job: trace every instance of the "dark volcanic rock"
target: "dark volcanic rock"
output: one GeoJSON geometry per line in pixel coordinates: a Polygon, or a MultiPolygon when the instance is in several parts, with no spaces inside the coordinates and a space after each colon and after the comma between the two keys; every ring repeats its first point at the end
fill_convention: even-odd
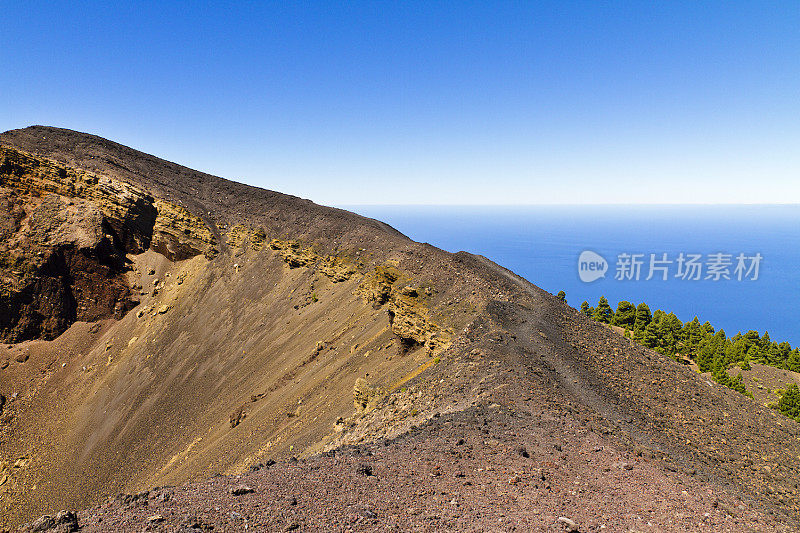
{"type": "Polygon", "coordinates": [[[95,208],[86,202],[70,202],[51,194],[43,199],[22,198],[6,190],[5,201],[0,200],[0,219],[19,220],[0,229],[0,339],[5,342],[16,342],[36,338],[51,339],[56,337],[77,320],[92,321],[115,315],[120,316],[135,305],[125,278],[125,253],[113,236],[108,233],[107,219],[95,208]]]}
{"type": "Polygon", "coordinates": [[[230,493],[235,496],[238,496],[248,494],[255,492],[253,488],[245,485],[239,485],[230,489],[230,493]]]}
{"type": "Polygon", "coordinates": [[[203,253],[210,257],[216,254],[215,237],[200,219],[179,206],[165,201],[158,201],[138,187],[113,178],[75,169],[16,149],[0,147],[0,340],[12,342],[38,338],[49,340],[58,336],[76,320],[91,321],[113,316],[119,319],[134,305],[124,275],[127,253],[140,253],[152,247],[173,260],[184,259],[203,253]]]}

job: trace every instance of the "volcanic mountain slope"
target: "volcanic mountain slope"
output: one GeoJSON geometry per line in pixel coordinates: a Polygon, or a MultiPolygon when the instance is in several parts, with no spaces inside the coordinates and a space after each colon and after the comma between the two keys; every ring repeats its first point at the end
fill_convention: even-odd
{"type": "Polygon", "coordinates": [[[573,519],[582,530],[790,530],[798,528],[798,424],[609,331],[519,277],[479,256],[449,253],[413,242],[381,222],[196,172],[91,135],[39,126],[0,134],[0,340],[0,492],[3,526],[12,527],[60,509],[91,508],[78,514],[87,530],[175,529],[213,526],[224,529],[329,529],[570,528],[573,519]],[[194,481],[136,497],[113,496],[194,481]],[[237,479],[253,464],[281,461],[237,479]],[[228,491],[240,483],[249,483],[249,490],[228,491]]]}

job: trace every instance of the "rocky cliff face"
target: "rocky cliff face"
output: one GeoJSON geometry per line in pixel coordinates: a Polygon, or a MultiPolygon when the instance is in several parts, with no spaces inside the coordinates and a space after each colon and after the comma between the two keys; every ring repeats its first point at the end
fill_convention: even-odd
{"type": "Polygon", "coordinates": [[[55,194],[49,194],[43,198],[21,194],[13,190],[0,188],[0,216],[8,221],[0,239],[0,339],[12,343],[33,338],[53,339],[77,320],[91,321],[110,316],[120,317],[136,304],[124,278],[125,254],[117,245],[105,216],[91,203],[81,199],[67,200],[55,194]]]}
{"type": "Polygon", "coordinates": [[[374,271],[366,277],[359,287],[359,291],[362,297],[376,308],[381,308],[385,303],[393,333],[398,336],[405,347],[423,346],[432,354],[437,354],[449,347],[452,340],[452,331],[442,327],[432,315],[430,304],[434,291],[431,287],[417,288],[407,284],[412,281],[409,275],[398,269],[395,261],[375,267],[374,271]]]}
{"type": "Polygon", "coordinates": [[[126,254],[140,253],[152,247],[171,259],[183,259],[203,253],[210,257],[216,254],[215,238],[201,220],[180,206],[154,198],[135,186],[110,178],[79,170],[11,148],[0,147],[0,289],[0,341],[15,342],[36,338],[53,339],[76,321],[93,321],[108,317],[120,318],[137,303],[124,275],[129,269],[126,254]]]}
{"type": "Polygon", "coordinates": [[[218,252],[215,236],[199,217],[191,214],[188,210],[178,205],[158,199],[155,203],[157,214],[152,230],[152,248],[173,261],[186,259],[203,253],[208,259],[216,256],[218,252]]]}
{"type": "Polygon", "coordinates": [[[13,189],[19,193],[34,196],[53,194],[67,198],[78,198],[91,202],[102,213],[120,248],[134,253],[143,251],[149,247],[157,212],[153,198],[138,188],[111,178],[99,176],[93,173],[74,169],[50,160],[5,147],[0,147],[0,186],[13,189]]]}

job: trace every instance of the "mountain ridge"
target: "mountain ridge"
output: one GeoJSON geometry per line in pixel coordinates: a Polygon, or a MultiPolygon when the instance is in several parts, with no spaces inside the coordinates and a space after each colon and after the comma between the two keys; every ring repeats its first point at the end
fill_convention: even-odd
{"type": "MultiPolygon", "coordinates": [[[[470,469],[484,462],[503,467],[496,450],[524,446],[529,459],[512,484],[529,488],[517,496],[530,504],[547,494],[559,495],[549,503],[595,527],[648,527],[612,502],[595,497],[612,490],[603,475],[592,479],[594,489],[571,495],[569,475],[547,484],[530,476],[541,469],[586,477],[585,459],[607,447],[629,458],[623,468],[609,456],[598,460],[622,480],[612,491],[664,530],[695,530],[710,512],[717,530],[797,528],[797,424],[704,379],[666,357],[628,342],[525,280],[486,259],[463,252],[452,254],[412,241],[383,223],[303,200],[205,175],[96,137],[60,129],[34,127],[0,134],[0,183],[20,221],[8,229],[7,243],[32,242],[30,257],[57,252],[66,244],[49,238],[83,226],[61,213],[98,211],[98,244],[105,239],[114,257],[125,257],[118,273],[137,300],[129,309],[108,304],[104,315],[72,322],[53,340],[31,338],[1,347],[0,393],[9,398],[0,427],[5,525],[10,527],[63,507],[83,510],[117,494],[205,479],[215,472],[236,476],[257,462],[301,456],[301,464],[338,471],[336,457],[354,445],[370,451],[385,438],[384,465],[407,452],[394,442],[418,442],[434,463],[450,465],[456,455],[431,443],[471,435],[470,469]],[[66,187],[85,179],[98,185],[126,183],[152,198],[155,212],[150,241],[124,238],[131,219],[102,197],[66,187]],[[641,499],[655,479],[684,483],[698,491],[684,499],[694,523],[674,520],[679,498],[647,512],[641,499]],[[43,241],[30,228],[34,212],[51,213],[43,241]],[[480,447],[476,415],[490,428],[480,447]],[[701,492],[711,490],[720,502],[712,507],[701,492]],[[553,439],[567,452],[553,456],[553,439]]],[[[100,531],[115,520],[147,520],[140,512],[114,504],[105,511],[85,511],[80,518],[100,531]]],[[[532,527],[562,527],[554,508],[537,516],[520,507],[520,522],[532,527]]],[[[300,506],[311,529],[339,515],[300,506]]],[[[296,467],[282,462],[255,478],[268,485],[296,467]]],[[[476,497],[479,478],[458,490],[475,496],[477,514],[491,501],[476,497]]],[[[30,274],[14,283],[44,279],[40,266],[33,260],[30,274]]],[[[399,499],[411,498],[414,482],[395,485],[399,499]]],[[[422,520],[407,507],[391,511],[411,523],[422,520]]],[[[102,257],[74,240],[66,243],[88,257],[102,257]]],[[[165,525],[178,527],[184,513],[177,507],[165,525]]],[[[385,527],[388,514],[366,523],[365,529],[385,527]]],[[[66,283],[60,290],[68,297],[83,285],[66,283]]],[[[370,482],[371,475],[353,478],[354,488],[370,482]]],[[[448,502],[431,503],[439,515],[448,502]]]]}

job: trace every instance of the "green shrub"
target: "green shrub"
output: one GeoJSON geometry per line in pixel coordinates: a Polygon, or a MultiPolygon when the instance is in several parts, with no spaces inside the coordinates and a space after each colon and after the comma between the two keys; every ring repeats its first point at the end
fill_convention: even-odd
{"type": "Polygon", "coordinates": [[[796,420],[800,421],[800,388],[795,384],[791,384],[783,393],[776,406],[777,410],[787,416],[796,420]]]}

